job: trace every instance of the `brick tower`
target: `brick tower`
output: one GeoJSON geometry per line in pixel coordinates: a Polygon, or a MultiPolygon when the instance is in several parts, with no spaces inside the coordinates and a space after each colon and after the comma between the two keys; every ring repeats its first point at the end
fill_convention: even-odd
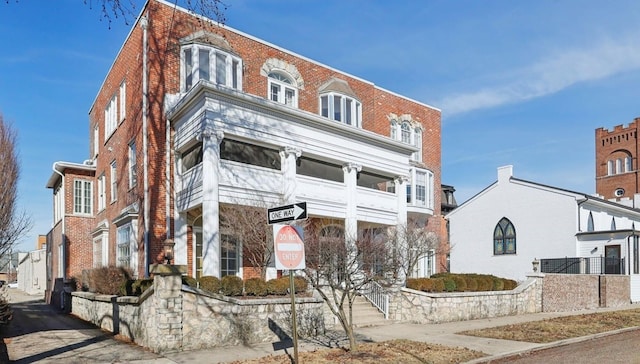
{"type": "Polygon", "coordinates": [[[639,150],[638,133],[640,126],[640,118],[637,118],[626,127],[622,125],[615,126],[612,131],[600,127],[595,131],[596,173],[596,192],[607,199],[627,197],[632,199],[635,193],[640,193],[640,177],[638,173],[638,160],[639,150]]]}

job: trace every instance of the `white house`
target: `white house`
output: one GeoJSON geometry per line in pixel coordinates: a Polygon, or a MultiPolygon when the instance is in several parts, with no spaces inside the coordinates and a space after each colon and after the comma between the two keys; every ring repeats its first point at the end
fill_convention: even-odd
{"type": "Polygon", "coordinates": [[[631,301],[640,301],[640,279],[639,244],[640,210],[633,208],[637,201],[627,199],[615,202],[586,194],[515,178],[512,166],[498,167],[498,180],[448,214],[451,247],[450,260],[451,271],[463,273],[484,273],[514,279],[522,280],[528,272],[532,272],[534,259],[541,261],[541,271],[546,272],[566,268],[573,273],[598,274],[627,274],[631,276],[631,301]],[[592,258],[588,259],[571,259],[567,258],[592,258]]]}

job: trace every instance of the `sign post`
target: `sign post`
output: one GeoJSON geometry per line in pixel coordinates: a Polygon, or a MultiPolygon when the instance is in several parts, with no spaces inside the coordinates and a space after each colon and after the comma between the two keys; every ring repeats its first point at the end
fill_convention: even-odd
{"type": "Polygon", "coordinates": [[[276,224],[273,231],[274,237],[274,248],[276,267],[278,269],[285,269],[289,270],[290,289],[291,301],[293,341],[294,347],[294,363],[298,364],[298,348],[297,325],[295,305],[295,288],[293,272],[296,269],[303,269],[306,267],[305,262],[305,255],[302,229],[288,225],[276,224]]]}

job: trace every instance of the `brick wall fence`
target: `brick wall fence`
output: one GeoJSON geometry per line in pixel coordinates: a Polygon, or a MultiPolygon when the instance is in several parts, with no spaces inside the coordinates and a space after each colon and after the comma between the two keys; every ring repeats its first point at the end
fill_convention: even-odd
{"type": "MultiPolygon", "coordinates": [[[[289,298],[275,299],[239,299],[210,294],[182,285],[181,276],[155,276],[153,288],[147,289],[141,297],[121,297],[101,295],[85,292],[72,292],[72,314],[111,332],[117,333],[155,352],[190,350],[220,346],[280,341],[291,336],[291,307],[289,298]]],[[[629,276],[566,275],[556,274],[534,274],[512,291],[436,293],[428,293],[402,288],[390,295],[389,318],[393,320],[421,323],[436,323],[477,319],[540,312],[571,311],[601,307],[620,307],[630,304],[629,276]]],[[[309,337],[324,333],[326,323],[332,322],[320,298],[299,298],[295,299],[299,335],[309,337]]]]}

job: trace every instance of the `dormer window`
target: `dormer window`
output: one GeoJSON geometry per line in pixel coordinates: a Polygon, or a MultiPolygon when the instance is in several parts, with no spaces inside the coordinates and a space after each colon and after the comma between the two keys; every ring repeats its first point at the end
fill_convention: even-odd
{"type": "Polygon", "coordinates": [[[422,161],[422,129],[420,125],[411,121],[409,118],[399,121],[394,114],[389,117],[391,124],[390,135],[392,139],[401,141],[406,144],[412,145],[419,149],[418,151],[412,154],[411,159],[418,162],[422,161]]]}
{"type": "Polygon", "coordinates": [[[206,80],[217,84],[236,89],[241,89],[241,59],[233,54],[206,45],[198,44],[190,44],[182,47],[181,60],[181,69],[182,91],[186,92],[200,80],[206,80]]]}
{"type": "Polygon", "coordinates": [[[338,121],[350,126],[361,127],[361,103],[357,100],[351,97],[333,92],[320,95],[320,114],[325,117],[338,121]]]}
{"type": "Polygon", "coordinates": [[[290,77],[280,72],[272,72],[268,74],[269,99],[273,101],[297,108],[297,94],[298,92],[294,82],[290,77]]]}

